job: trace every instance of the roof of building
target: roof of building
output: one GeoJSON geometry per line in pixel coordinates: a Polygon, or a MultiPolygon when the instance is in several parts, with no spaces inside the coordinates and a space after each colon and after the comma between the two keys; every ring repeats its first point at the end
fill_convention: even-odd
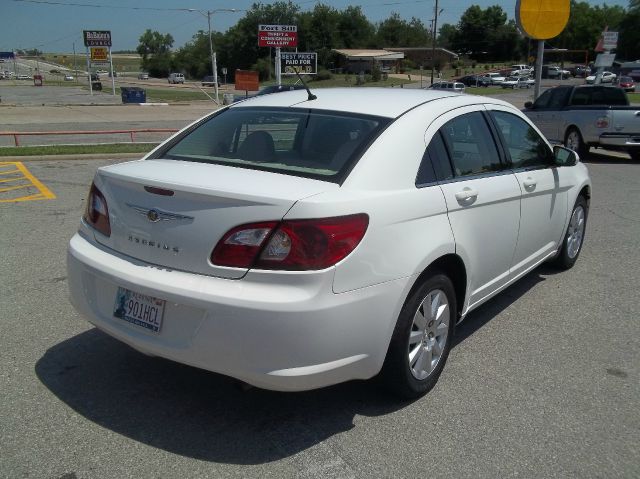
{"type": "Polygon", "coordinates": [[[389,60],[404,59],[404,53],[385,49],[334,49],[335,52],[346,57],[350,60],[389,60]]]}

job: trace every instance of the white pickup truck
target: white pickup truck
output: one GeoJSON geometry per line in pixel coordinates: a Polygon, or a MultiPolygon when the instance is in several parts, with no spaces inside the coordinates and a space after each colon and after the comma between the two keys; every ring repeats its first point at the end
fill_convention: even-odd
{"type": "Polygon", "coordinates": [[[529,102],[525,103],[525,113],[551,142],[561,143],[577,152],[581,156],[585,156],[591,146],[615,150],[626,151],[635,161],[640,161],[640,106],[629,106],[628,98],[623,90],[616,87],[596,85],[592,86],[584,85],[580,86],[561,86],[547,90],[533,103],[529,102]]]}

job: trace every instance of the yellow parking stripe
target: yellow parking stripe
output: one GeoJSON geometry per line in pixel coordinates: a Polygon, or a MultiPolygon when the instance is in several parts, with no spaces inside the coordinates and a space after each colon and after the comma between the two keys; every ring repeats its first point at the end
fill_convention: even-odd
{"type": "Polygon", "coordinates": [[[56,195],[41,182],[20,162],[0,162],[0,183],[6,183],[19,180],[27,181],[27,183],[0,188],[0,203],[38,200],[55,199],[56,195]],[[15,196],[9,192],[24,190],[21,196],[15,196]],[[19,172],[21,176],[14,176],[7,178],[6,175],[14,175],[19,172]],[[38,193],[33,193],[35,189],[38,193]]]}

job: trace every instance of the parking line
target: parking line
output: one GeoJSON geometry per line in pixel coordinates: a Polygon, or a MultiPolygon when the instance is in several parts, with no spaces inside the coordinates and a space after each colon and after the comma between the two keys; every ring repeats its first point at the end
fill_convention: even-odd
{"type": "Polygon", "coordinates": [[[40,200],[55,199],[56,195],[41,182],[20,162],[0,162],[0,183],[7,183],[15,181],[25,181],[28,183],[0,187],[0,203],[40,200]],[[24,190],[22,196],[15,196],[15,193],[8,194],[8,193],[24,190]],[[20,176],[5,177],[8,175],[15,175],[20,172],[20,176]]]}

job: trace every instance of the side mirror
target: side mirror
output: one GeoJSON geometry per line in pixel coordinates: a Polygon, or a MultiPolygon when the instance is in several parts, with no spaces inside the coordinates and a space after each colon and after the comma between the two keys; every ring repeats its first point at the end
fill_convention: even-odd
{"type": "Polygon", "coordinates": [[[578,154],[574,151],[568,148],[556,144],[553,148],[555,165],[560,167],[567,166],[575,166],[579,160],[578,154]]]}
{"type": "Polygon", "coordinates": [[[530,101],[526,101],[528,102],[525,102],[524,107],[527,109],[532,109],[533,105],[534,104],[530,101]]]}

